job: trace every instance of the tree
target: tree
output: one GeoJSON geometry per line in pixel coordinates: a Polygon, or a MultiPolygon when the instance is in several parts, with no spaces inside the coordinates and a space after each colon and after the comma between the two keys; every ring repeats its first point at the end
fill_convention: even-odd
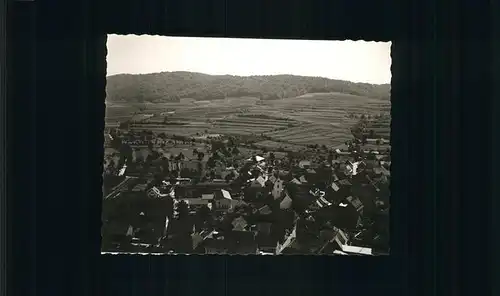
{"type": "Polygon", "coordinates": [[[230,157],[231,155],[231,149],[229,148],[223,147],[222,150],[223,155],[227,157],[230,157]]]}
{"type": "Polygon", "coordinates": [[[207,226],[211,224],[212,222],[211,212],[208,206],[202,206],[198,212],[197,214],[198,218],[198,219],[202,224],[207,226]]]}
{"type": "Polygon", "coordinates": [[[333,151],[329,151],[327,161],[331,164],[334,159],[334,155],[333,151]]]}
{"type": "Polygon", "coordinates": [[[167,158],[166,157],[162,157],[161,166],[163,173],[165,174],[169,172],[169,162],[167,158]]]}
{"type": "Polygon", "coordinates": [[[214,140],[211,143],[212,154],[213,153],[214,153],[220,149],[221,149],[225,148],[225,144],[223,142],[214,140]]]}
{"type": "Polygon", "coordinates": [[[367,143],[367,138],[366,134],[363,134],[362,137],[361,141],[362,145],[366,145],[367,143]]]}
{"type": "Polygon", "coordinates": [[[184,201],[182,200],[177,203],[177,207],[176,209],[178,213],[179,220],[186,220],[189,216],[189,207],[187,203],[184,201]]]}
{"type": "Polygon", "coordinates": [[[212,168],[214,168],[216,163],[215,162],[214,158],[212,157],[210,157],[207,161],[207,167],[212,168]]]}
{"type": "Polygon", "coordinates": [[[197,156],[198,160],[201,161],[204,159],[205,155],[203,152],[199,152],[197,156]]]}

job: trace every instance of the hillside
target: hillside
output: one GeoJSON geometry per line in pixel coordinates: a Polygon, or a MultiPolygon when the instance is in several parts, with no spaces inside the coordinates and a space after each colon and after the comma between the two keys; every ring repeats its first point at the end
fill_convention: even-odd
{"type": "Polygon", "coordinates": [[[336,80],[318,77],[309,77],[289,75],[255,76],[210,75],[190,72],[161,72],[163,73],[143,74],[138,75],[124,74],[115,75],[107,77],[107,100],[111,102],[178,102],[180,98],[191,98],[197,100],[211,100],[229,97],[255,97],[265,100],[269,100],[282,98],[295,97],[309,93],[322,93],[335,92],[390,100],[390,84],[375,85],[336,80]]]}

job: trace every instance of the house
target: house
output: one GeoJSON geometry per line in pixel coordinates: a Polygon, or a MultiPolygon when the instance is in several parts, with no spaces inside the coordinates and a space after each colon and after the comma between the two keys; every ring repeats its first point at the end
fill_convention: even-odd
{"type": "Polygon", "coordinates": [[[257,212],[261,215],[268,215],[272,214],[272,212],[271,208],[267,205],[266,205],[262,207],[257,210],[257,212]]]}
{"type": "Polygon", "coordinates": [[[251,180],[250,181],[250,186],[246,187],[244,190],[244,196],[245,200],[256,200],[260,199],[259,197],[267,196],[268,191],[269,193],[269,189],[270,188],[266,187],[266,182],[264,177],[251,180]]]}
{"type": "Polygon", "coordinates": [[[180,184],[175,187],[175,196],[179,197],[183,197],[194,198],[202,197],[202,194],[212,194],[223,189],[229,189],[229,185],[226,183],[199,183],[195,185],[191,184],[180,184]]]}
{"type": "Polygon", "coordinates": [[[255,156],[251,158],[247,159],[247,161],[255,161],[256,163],[260,163],[264,161],[265,159],[265,158],[258,155],[255,156]]]}
{"type": "Polygon", "coordinates": [[[299,162],[298,166],[303,169],[307,169],[311,167],[311,161],[307,160],[303,160],[299,162]]]}
{"type": "Polygon", "coordinates": [[[337,205],[333,204],[330,206],[317,207],[315,214],[316,218],[322,221],[329,221],[333,225],[339,228],[346,229],[356,229],[359,225],[361,221],[360,219],[360,215],[353,206],[346,202],[337,205]]]}
{"type": "Polygon", "coordinates": [[[293,201],[294,206],[295,206],[299,209],[304,209],[308,208],[311,204],[315,202],[316,198],[316,197],[312,195],[309,191],[309,187],[305,185],[295,185],[293,186],[288,186],[286,190],[286,191],[288,195],[293,201]]]}
{"type": "Polygon", "coordinates": [[[140,183],[133,187],[132,191],[135,192],[142,192],[146,190],[147,188],[147,184],[145,183],[140,183]]]}
{"type": "Polygon", "coordinates": [[[373,255],[373,253],[372,248],[361,247],[357,246],[343,245],[341,247],[342,252],[349,255],[357,255],[361,256],[366,255],[373,255]]]}
{"type": "Polygon", "coordinates": [[[351,188],[352,185],[350,181],[346,179],[342,179],[344,180],[340,180],[332,182],[328,188],[327,186],[326,193],[326,199],[334,203],[337,203],[346,198],[350,194],[351,188]]]}
{"type": "Polygon", "coordinates": [[[213,193],[209,193],[207,194],[202,194],[201,198],[204,200],[213,200],[215,195],[213,193]]]}
{"type": "Polygon", "coordinates": [[[311,169],[308,169],[306,170],[309,175],[315,175],[317,173],[316,170],[309,168],[311,169]]]}
{"type": "Polygon", "coordinates": [[[244,217],[241,216],[234,219],[231,224],[233,225],[233,230],[238,231],[245,231],[248,224],[244,217]]]}
{"type": "Polygon", "coordinates": [[[203,171],[204,166],[203,162],[202,162],[198,160],[185,160],[180,162],[181,166],[181,170],[183,168],[197,171],[201,168],[203,171]]]}
{"type": "Polygon", "coordinates": [[[125,163],[122,168],[119,170],[118,175],[119,176],[124,176],[127,168],[127,166],[125,163]]]}
{"type": "Polygon", "coordinates": [[[237,231],[233,230],[228,233],[226,239],[229,245],[228,249],[229,253],[234,254],[257,254],[258,250],[254,232],[248,231],[237,231]]]}
{"type": "Polygon", "coordinates": [[[363,212],[364,206],[360,199],[357,197],[352,196],[348,196],[346,199],[356,210],[360,215],[363,215],[363,212]]]}
{"type": "Polygon", "coordinates": [[[222,189],[220,191],[219,199],[218,197],[215,201],[216,209],[219,210],[227,210],[232,208],[233,206],[233,200],[229,191],[222,189]]]}
{"type": "Polygon", "coordinates": [[[271,234],[272,232],[272,223],[266,222],[259,222],[261,223],[257,223],[257,230],[256,241],[259,251],[267,253],[275,253],[278,241],[274,238],[273,238],[271,234]]]}
{"type": "Polygon", "coordinates": [[[292,204],[292,200],[288,194],[289,193],[285,192],[285,196],[284,197],[280,203],[280,209],[284,210],[287,209],[291,208],[292,204]]]}
{"type": "Polygon", "coordinates": [[[313,204],[315,207],[322,208],[332,206],[332,203],[331,203],[324,198],[325,197],[320,196],[313,204]]]}
{"type": "Polygon", "coordinates": [[[333,242],[336,244],[336,249],[340,251],[345,254],[347,254],[342,250],[343,246],[348,246],[350,240],[347,234],[342,230],[338,228],[335,228],[335,235],[332,241],[333,242]]]}
{"type": "Polygon", "coordinates": [[[228,251],[229,247],[228,242],[223,238],[225,237],[220,237],[216,238],[208,238],[204,240],[204,246],[206,255],[207,254],[228,254],[228,251]]]}
{"type": "Polygon", "coordinates": [[[385,177],[390,177],[391,175],[390,170],[385,167],[386,166],[382,166],[380,167],[382,175],[387,176],[385,177]]]}
{"type": "Polygon", "coordinates": [[[377,183],[373,180],[370,184],[363,184],[357,183],[351,187],[351,194],[357,198],[361,203],[363,207],[364,214],[368,214],[373,213],[375,208],[375,204],[376,198],[380,195],[381,191],[377,183]]]}
{"type": "Polygon", "coordinates": [[[211,201],[211,200],[204,199],[200,198],[180,198],[177,200],[186,202],[189,206],[196,206],[207,205],[212,202],[211,201]]]}
{"type": "Polygon", "coordinates": [[[268,235],[272,234],[271,233],[272,223],[268,222],[260,222],[258,223],[257,224],[257,230],[259,234],[268,235]]]}
{"type": "Polygon", "coordinates": [[[261,187],[265,187],[267,179],[266,177],[260,176],[255,179],[255,180],[261,187]]]}
{"type": "Polygon", "coordinates": [[[278,242],[277,244],[276,251],[276,255],[279,255],[283,253],[283,251],[284,251],[295,243],[297,236],[297,225],[296,223],[294,227],[292,230],[289,235],[287,235],[283,243],[278,242]]]}
{"type": "Polygon", "coordinates": [[[275,200],[281,197],[284,189],[284,184],[283,180],[279,179],[277,179],[274,183],[273,187],[272,192],[273,197],[275,200]]]}

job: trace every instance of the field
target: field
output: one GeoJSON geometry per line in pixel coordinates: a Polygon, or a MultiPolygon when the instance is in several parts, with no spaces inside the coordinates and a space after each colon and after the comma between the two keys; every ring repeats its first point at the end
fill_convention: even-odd
{"type": "MultiPolygon", "coordinates": [[[[312,144],[325,145],[329,147],[338,147],[353,138],[349,130],[359,119],[349,115],[356,114],[366,114],[373,115],[390,112],[390,102],[385,99],[380,99],[337,93],[319,93],[278,100],[260,100],[252,97],[228,98],[222,100],[202,101],[183,99],[177,103],[154,103],[123,105],[126,103],[107,103],[106,123],[110,124],[138,117],[137,114],[153,114],[152,117],[143,116],[143,120],[135,123],[131,129],[142,130],[149,130],[159,133],[196,137],[212,134],[256,135],[265,137],[266,141],[255,143],[260,147],[271,148],[287,147],[294,150],[312,144]]],[[[390,136],[390,120],[380,121],[373,122],[369,128],[385,137],[390,136]]]]}

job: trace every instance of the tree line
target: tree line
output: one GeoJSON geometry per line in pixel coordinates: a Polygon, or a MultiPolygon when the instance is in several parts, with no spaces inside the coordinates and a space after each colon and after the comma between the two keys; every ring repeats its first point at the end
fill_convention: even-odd
{"type": "Polygon", "coordinates": [[[363,83],[355,83],[318,77],[308,77],[289,75],[257,76],[244,77],[227,75],[220,76],[186,72],[162,72],[164,73],[145,74],[137,75],[125,74],[110,76],[107,81],[107,92],[109,101],[160,102],[178,102],[182,98],[189,98],[197,100],[210,100],[223,99],[227,97],[257,97],[263,100],[269,100],[300,96],[309,93],[337,92],[349,94],[390,99],[390,85],[374,85],[363,83]]]}

